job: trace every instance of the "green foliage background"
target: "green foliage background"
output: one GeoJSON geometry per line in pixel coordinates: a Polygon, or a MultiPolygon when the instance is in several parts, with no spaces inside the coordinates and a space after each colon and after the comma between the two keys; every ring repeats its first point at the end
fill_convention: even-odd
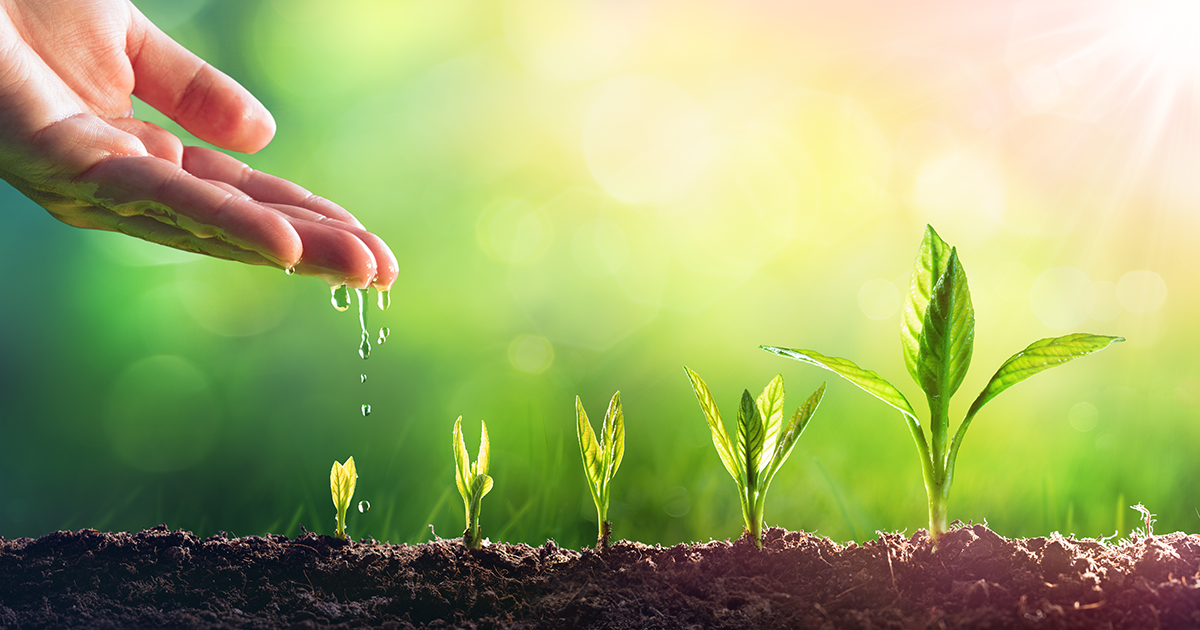
{"type": "MultiPolygon", "coordinates": [[[[619,388],[626,416],[626,455],[611,491],[615,537],[662,544],[740,535],[739,506],[681,366],[703,373],[725,415],[734,418],[739,394],[783,373],[791,412],[822,380],[830,381],[823,405],[772,485],[766,523],[847,540],[926,525],[925,495],[911,439],[899,415],[828,373],[760,352],[758,344],[819,348],[877,371],[918,401],[899,350],[900,304],[925,222],[959,248],[975,302],[977,340],[964,406],[1005,358],[1037,338],[1062,335],[1063,309],[1084,308],[1070,329],[1126,336],[1130,342],[1021,384],[980,413],[965,440],[950,501],[951,519],[982,521],[1007,536],[1128,534],[1138,519],[1126,506],[1141,501],[1159,515],[1158,531],[1200,531],[1200,332],[1199,224],[1191,197],[1156,193],[1155,181],[1110,196],[1110,178],[1083,155],[1071,156],[1090,177],[1030,166],[1028,116],[992,102],[1007,98],[1004,79],[987,88],[952,73],[957,59],[994,54],[933,44],[935,55],[869,59],[820,56],[811,22],[715,1],[689,10],[662,1],[641,21],[641,45],[577,76],[554,76],[561,56],[536,53],[537,33],[561,27],[529,3],[143,0],[135,3],[185,45],[250,88],[274,113],[280,130],[271,146],[246,161],[340,202],[391,244],[402,266],[389,312],[370,311],[371,328],[387,325],[392,336],[365,362],[358,358],[356,317],[333,311],[321,281],[163,250],[119,235],[68,229],[4,184],[0,192],[0,263],[9,273],[0,306],[0,536],[38,536],[57,529],[135,530],[161,523],[201,534],[333,533],[335,515],[326,484],[331,462],[353,455],[360,473],[356,495],[374,507],[348,517],[349,534],[404,543],[461,535],[463,519],[455,491],[450,428],[460,414],[471,445],[481,418],[490,428],[495,487],[482,506],[484,534],[495,540],[592,545],[597,528],[575,441],[573,399],[577,393],[594,419],[619,388]],[[606,165],[603,104],[622,90],[647,99],[638,110],[669,125],[703,110],[702,143],[681,126],[679,146],[653,147],[626,172],[606,165]],[[1001,174],[1001,211],[975,197],[975,180],[940,192],[914,137],[934,127],[953,136],[941,149],[1001,174]],[[978,110],[980,100],[1009,122],[984,133],[959,119],[978,110]],[[1122,281],[1130,271],[1153,271],[1167,290],[1162,295],[1122,281]],[[1054,291],[1052,280],[1085,276],[1084,292],[1054,291]],[[1124,306],[1102,309],[1114,287],[1130,286],[1124,306]],[[949,71],[924,89],[904,82],[949,71]]],[[[627,157],[640,139],[619,120],[613,153],[627,157]]],[[[826,15],[834,35],[853,37],[869,27],[826,15]]],[[[183,134],[174,124],[137,102],[137,114],[183,134]]],[[[1139,130],[1109,127],[1116,146],[1139,130]]]]}

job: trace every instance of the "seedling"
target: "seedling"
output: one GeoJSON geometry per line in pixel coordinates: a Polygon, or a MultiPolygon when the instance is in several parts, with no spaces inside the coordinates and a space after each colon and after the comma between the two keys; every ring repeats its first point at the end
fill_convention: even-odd
{"type": "Polygon", "coordinates": [[[821,401],[825,388],[824,382],[791,417],[785,427],[783,422],[784,408],[784,390],[782,376],[778,374],[755,400],[747,389],[743,392],[737,418],[736,441],[732,441],[727,434],[716,404],[706,384],[698,374],[685,367],[696,396],[709,424],[714,445],[723,464],[737,484],[745,525],[745,531],[757,548],[762,549],[763,516],[767,491],[773,478],[794,447],[821,401]]]}
{"type": "Polygon", "coordinates": [[[909,295],[904,310],[901,333],[904,356],[909,373],[925,393],[930,411],[930,441],[926,440],[924,431],[910,404],[899,391],[875,372],[863,369],[847,359],[825,356],[814,351],[761,346],[766,351],[832,371],[901,412],[915,441],[920,458],[929,504],[930,535],[935,545],[940,536],[947,531],[947,505],[958,452],[969,424],[985,404],[1002,392],[1035,374],[1105,348],[1124,338],[1078,333],[1036,341],[1004,362],[972,404],[953,437],[949,440],[949,401],[962,382],[973,354],[974,314],[966,277],[955,249],[943,241],[928,225],[913,271],[909,295]]]}
{"type": "Polygon", "coordinates": [[[1153,536],[1153,525],[1156,521],[1153,515],[1143,504],[1139,503],[1129,507],[1137,511],[1141,514],[1145,527],[1144,533],[1146,538],[1149,538],[1153,536]]]}
{"type": "Polygon", "coordinates": [[[481,422],[482,431],[480,445],[476,461],[471,464],[465,445],[461,428],[461,415],[455,422],[453,433],[453,441],[456,469],[456,484],[463,499],[466,515],[466,529],[463,536],[465,545],[470,549],[481,549],[482,541],[479,522],[482,498],[492,489],[493,481],[488,473],[490,450],[486,423],[481,422]]]}
{"type": "Polygon", "coordinates": [[[346,513],[355,489],[357,476],[354,460],[350,456],[343,465],[335,460],[331,471],[330,479],[332,499],[337,510],[337,524],[335,534],[337,538],[348,539],[345,530],[346,513]]]}
{"type": "Polygon", "coordinates": [[[609,551],[612,524],[607,519],[609,503],[609,484],[623,459],[624,441],[623,414],[618,390],[613,396],[604,417],[599,441],[594,433],[580,399],[576,397],[577,432],[583,465],[592,497],[597,508],[599,527],[597,547],[603,552],[609,551]]]}

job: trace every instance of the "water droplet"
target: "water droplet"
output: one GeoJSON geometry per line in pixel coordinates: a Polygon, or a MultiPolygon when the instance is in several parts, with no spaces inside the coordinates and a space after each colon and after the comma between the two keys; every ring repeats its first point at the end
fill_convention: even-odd
{"type": "Polygon", "coordinates": [[[285,268],[285,274],[289,276],[290,276],[296,273],[296,271],[294,267],[289,267],[285,268]]]}
{"type": "Polygon", "coordinates": [[[345,284],[335,287],[331,287],[332,296],[331,297],[331,302],[333,306],[337,311],[342,312],[346,311],[350,305],[350,296],[349,289],[345,284]]]}
{"type": "Polygon", "coordinates": [[[367,309],[366,304],[368,296],[367,289],[357,289],[358,297],[359,315],[361,335],[361,342],[359,352],[361,358],[366,359],[370,357],[370,351],[369,334],[367,328],[367,309]]]}
{"type": "Polygon", "coordinates": [[[369,501],[363,500],[358,503],[358,508],[361,514],[369,511],[370,507],[371,507],[369,501]]]}
{"type": "Polygon", "coordinates": [[[360,382],[365,383],[367,379],[367,375],[365,374],[361,374],[360,377],[360,382]]]}
{"type": "Polygon", "coordinates": [[[389,308],[390,304],[390,299],[389,290],[383,290],[378,292],[378,305],[380,309],[385,311],[389,308]]]}
{"type": "Polygon", "coordinates": [[[379,333],[380,337],[382,337],[386,339],[390,334],[390,328],[385,326],[380,329],[379,333]]]}
{"type": "Polygon", "coordinates": [[[365,417],[370,415],[371,411],[371,404],[362,404],[361,409],[362,415],[365,417]]]}

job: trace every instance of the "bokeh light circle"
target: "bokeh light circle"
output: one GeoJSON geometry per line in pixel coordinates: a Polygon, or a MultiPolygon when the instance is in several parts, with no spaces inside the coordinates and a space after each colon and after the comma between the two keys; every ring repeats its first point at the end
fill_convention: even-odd
{"type": "Polygon", "coordinates": [[[858,293],[858,301],[860,309],[867,317],[877,320],[887,319],[896,313],[900,303],[900,295],[894,284],[887,280],[881,279],[871,279],[863,284],[858,293]]]}
{"type": "Polygon", "coordinates": [[[538,335],[531,335],[527,334],[519,336],[513,340],[509,347],[509,359],[512,365],[521,371],[533,374],[540,374],[550,367],[554,360],[554,351],[553,346],[549,340],[538,335]]]}
{"type": "Polygon", "coordinates": [[[1129,311],[1136,313],[1147,313],[1152,312],[1160,308],[1166,299],[1167,295],[1167,285],[1160,275],[1152,271],[1144,270],[1136,270],[1126,273],[1116,285],[1116,294],[1122,306],[1129,311]]]}
{"type": "Polygon", "coordinates": [[[585,117],[583,132],[583,153],[593,177],[614,197],[626,203],[637,204],[659,203],[675,199],[686,193],[703,173],[710,160],[711,147],[709,116],[694,98],[673,84],[658,78],[643,76],[622,76],[610,80],[601,86],[585,117]]]}
{"type": "Polygon", "coordinates": [[[634,0],[509,0],[505,6],[504,22],[506,38],[514,53],[532,72],[551,80],[581,81],[602,77],[630,55],[640,41],[649,8],[649,4],[634,0]]]}
{"type": "Polygon", "coordinates": [[[132,467],[149,472],[166,472],[184,469],[201,461],[211,450],[219,433],[222,421],[220,409],[206,376],[190,362],[177,356],[159,355],[140,359],[122,371],[112,387],[103,415],[103,427],[111,447],[119,458],[132,467]]]}
{"type": "Polygon", "coordinates": [[[572,244],[572,251],[577,264],[586,273],[593,276],[601,276],[614,274],[623,267],[629,255],[630,249],[629,238],[621,227],[614,222],[602,219],[585,222],[577,229],[572,244]]]}
{"type": "Polygon", "coordinates": [[[197,258],[192,262],[176,266],[176,291],[188,315],[203,328],[218,335],[229,337],[245,337],[260,334],[275,328],[292,309],[292,294],[286,287],[289,281],[279,269],[270,277],[271,271],[209,258],[197,258]]]}
{"type": "Polygon", "coordinates": [[[1091,279],[1082,271],[1072,267],[1056,267],[1047,270],[1038,276],[1031,286],[1029,295],[1031,308],[1039,320],[1048,327],[1058,329],[1072,328],[1084,322],[1088,317],[1088,292],[1092,285],[1091,279]]]}
{"type": "Polygon", "coordinates": [[[481,214],[477,223],[477,235],[481,246],[485,253],[498,260],[509,263],[529,263],[541,257],[552,243],[553,231],[550,220],[526,201],[519,199],[503,199],[488,206],[481,214]]]}
{"type": "Polygon", "coordinates": [[[1095,406],[1087,402],[1079,402],[1072,406],[1068,414],[1068,423],[1076,430],[1082,432],[1088,432],[1095,428],[1098,423],[1099,416],[1099,412],[1095,406]]]}

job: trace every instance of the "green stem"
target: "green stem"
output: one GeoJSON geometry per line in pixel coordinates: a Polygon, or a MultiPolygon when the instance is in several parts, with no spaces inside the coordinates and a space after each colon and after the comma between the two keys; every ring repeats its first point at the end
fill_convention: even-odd
{"type": "Polygon", "coordinates": [[[926,485],[929,502],[929,534],[935,548],[939,539],[947,531],[948,498],[951,480],[949,457],[951,446],[948,442],[949,430],[949,396],[927,396],[931,417],[930,425],[931,433],[930,456],[931,473],[926,480],[926,485]]]}
{"type": "Polygon", "coordinates": [[[757,549],[762,549],[762,505],[758,497],[752,495],[758,494],[747,488],[746,496],[743,496],[743,508],[746,524],[746,530],[757,549]]]}
{"type": "Polygon", "coordinates": [[[464,533],[464,542],[468,549],[480,549],[482,545],[482,537],[480,531],[480,522],[481,500],[477,500],[473,502],[472,509],[468,513],[469,517],[467,530],[464,533]]]}
{"type": "Polygon", "coordinates": [[[598,517],[598,534],[597,549],[603,552],[607,552],[609,548],[609,540],[611,533],[611,523],[607,521],[607,507],[606,502],[597,501],[596,505],[598,517]]]}

